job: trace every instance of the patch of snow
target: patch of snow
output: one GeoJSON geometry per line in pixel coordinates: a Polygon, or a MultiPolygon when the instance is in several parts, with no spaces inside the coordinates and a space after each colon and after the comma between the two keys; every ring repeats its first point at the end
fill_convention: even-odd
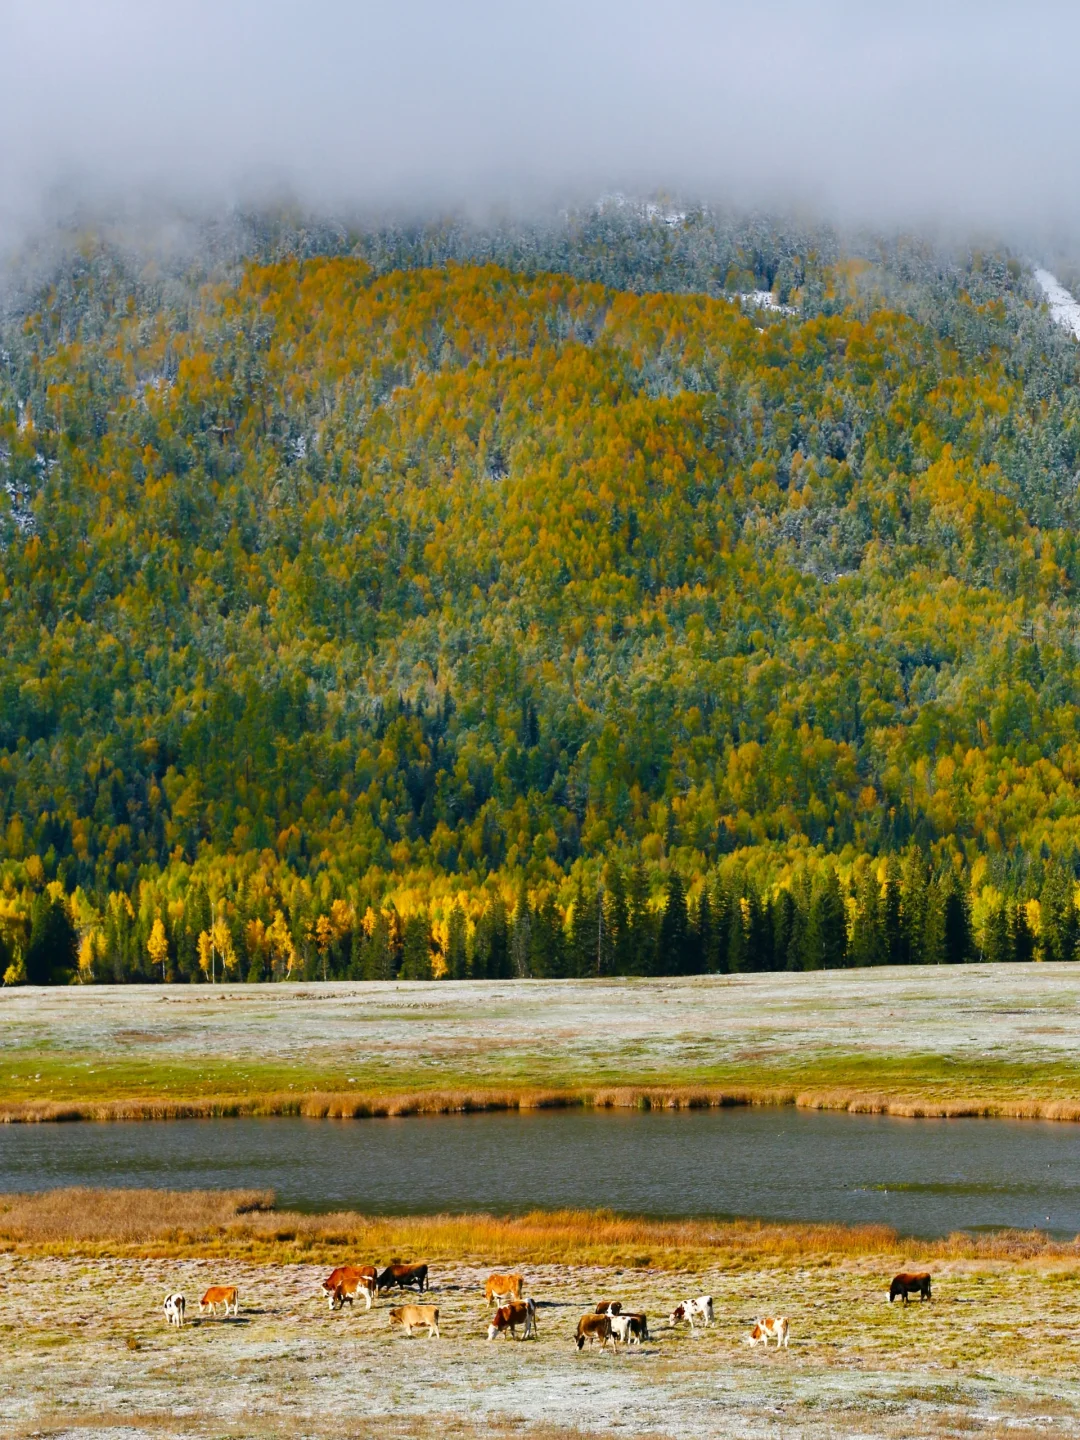
{"type": "Polygon", "coordinates": [[[737,297],[744,306],[790,315],[797,314],[796,308],[789,305],[782,304],[773,296],[772,292],[763,290],[755,290],[750,292],[741,293],[737,297]]]}
{"type": "Polygon", "coordinates": [[[1057,279],[1052,273],[1044,269],[1036,268],[1034,272],[1035,278],[1046,296],[1053,320],[1063,328],[1068,330],[1076,339],[1080,340],[1080,303],[1057,279]]]}

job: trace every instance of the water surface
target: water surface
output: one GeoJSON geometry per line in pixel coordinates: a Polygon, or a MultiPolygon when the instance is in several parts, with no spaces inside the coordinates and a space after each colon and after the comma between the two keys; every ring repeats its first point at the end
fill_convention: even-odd
{"type": "Polygon", "coordinates": [[[1080,1232],[1080,1126],[1028,1121],[982,1120],[910,1120],[767,1107],[667,1113],[563,1111],[348,1121],[285,1118],[0,1126],[0,1191],[24,1191],[74,1185],[188,1188],[272,1188],[283,1207],[322,1211],[348,1207],[376,1213],[460,1212],[481,1209],[510,1214],[535,1208],[598,1207],[652,1216],[755,1216],[775,1220],[889,1224],[906,1233],[933,1237],[957,1229],[1036,1227],[1069,1237],[1080,1232]]]}

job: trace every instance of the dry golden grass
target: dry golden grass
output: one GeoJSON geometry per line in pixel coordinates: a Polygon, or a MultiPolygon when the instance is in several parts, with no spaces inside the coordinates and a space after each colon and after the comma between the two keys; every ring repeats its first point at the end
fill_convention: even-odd
{"type": "Polygon", "coordinates": [[[975,1236],[958,1234],[936,1241],[906,1241],[885,1226],[799,1225],[756,1222],[664,1221],[619,1216],[605,1211],[554,1211],[505,1218],[486,1214],[387,1217],[348,1212],[314,1215],[274,1210],[271,1192],[227,1191],[96,1190],[79,1188],[0,1198],[0,1248],[27,1254],[182,1257],[209,1254],[280,1263],[298,1260],[335,1263],[343,1256],[399,1256],[430,1261],[643,1266],[671,1270],[756,1262],[801,1264],[812,1258],[869,1256],[898,1257],[916,1252],[925,1259],[1080,1260],[1080,1241],[1057,1242],[1038,1232],[1004,1232],[975,1236]]]}
{"type": "Polygon", "coordinates": [[[576,1108],[657,1110],[701,1109],[761,1105],[916,1118],[1003,1118],[1080,1122],[1080,1100],[937,1097],[922,1095],[873,1093],[851,1085],[809,1090],[782,1087],[618,1086],[590,1090],[504,1086],[496,1089],[440,1089],[399,1092],[376,1091],[312,1092],[279,1091],[253,1095],[174,1098],[154,1096],[106,1100],[33,1100],[0,1102],[0,1123],[18,1123],[288,1116],[343,1119],[576,1108]]]}

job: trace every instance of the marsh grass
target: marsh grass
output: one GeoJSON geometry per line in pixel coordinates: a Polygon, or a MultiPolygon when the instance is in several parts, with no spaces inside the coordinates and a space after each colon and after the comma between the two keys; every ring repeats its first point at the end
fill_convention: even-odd
{"type": "MultiPolygon", "coordinates": [[[[914,1118],[1003,1118],[1080,1122],[1080,1100],[1061,1095],[1061,1084],[1053,1085],[1054,1094],[1043,1096],[1009,1094],[1008,1082],[999,1077],[995,1093],[985,1093],[973,1077],[966,1095],[964,1080],[953,1076],[951,1093],[944,1093],[924,1075],[921,1088],[915,1076],[903,1090],[883,1089],[879,1071],[875,1090],[856,1084],[806,1085],[619,1084],[592,1088],[519,1086],[325,1091],[293,1089],[244,1094],[208,1093],[177,1096],[154,1092],[122,1098],[88,1097],[81,1099],[0,1099],[0,1123],[25,1123],[293,1116],[312,1118],[355,1119],[579,1108],[604,1109],[673,1110],[757,1106],[779,1106],[914,1118]]],[[[1080,1078],[1070,1076],[1075,1093],[1080,1094],[1080,1078]]]]}
{"type": "Polygon", "coordinates": [[[620,1216],[608,1211],[553,1211],[506,1217],[484,1214],[389,1217],[346,1212],[317,1215],[275,1210],[271,1192],[122,1190],[74,1188],[0,1198],[0,1248],[26,1254],[185,1257],[210,1254],[254,1261],[336,1263],[344,1256],[423,1259],[430,1262],[565,1264],[687,1270],[719,1265],[831,1263],[834,1258],[873,1256],[911,1258],[1080,1261],[1080,1241],[1057,1242],[1038,1232],[1001,1232],[974,1236],[960,1233],[935,1241],[908,1241],[886,1226],[788,1225],[751,1221],[659,1220],[620,1216]]]}

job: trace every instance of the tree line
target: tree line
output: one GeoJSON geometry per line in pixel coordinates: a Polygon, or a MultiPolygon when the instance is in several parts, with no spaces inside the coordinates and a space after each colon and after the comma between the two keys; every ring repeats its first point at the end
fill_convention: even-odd
{"type": "Polygon", "coordinates": [[[434,913],[423,905],[409,912],[336,900],[322,914],[288,919],[279,908],[265,922],[234,899],[213,901],[204,886],[194,885],[183,904],[136,910],[122,893],[111,897],[101,929],[78,929],[78,906],[53,883],[36,894],[21,925],[14,923],[12,906],[1,912],[0,963],[6,983],[201,983],[217,981],[574,978],[798,971],[867,966],[1076,960],[1080,942],[1077,867],[1046,863],[1037,895],[1010,898],[988,883],[973,894],[970,876],[951,862],[936,867],[917,848],[843,871],[832,859],[796,871],[789,883],[763,888],[737,867],[715,871],[693,885],[675,868],[652,874],[643,863],[608,864],[592,884],[579,874],[564,905],[550,892],[532,894],[523,883],[510,899],[494,886],[479,904],[475,897],[449,899],[434,913]]]}

